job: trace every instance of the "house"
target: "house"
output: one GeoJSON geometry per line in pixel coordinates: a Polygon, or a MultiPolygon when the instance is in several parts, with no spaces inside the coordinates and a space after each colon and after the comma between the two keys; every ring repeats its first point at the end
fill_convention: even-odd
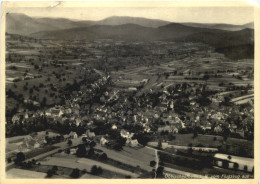
{"type": "Polygon", "coordinates": [[[76,154],[77,150],[74,148],[72,149],[70,149],[70,154],[76,154]]]}
{"type": "Polygon", "coordinates": [[[222,127],[221,129],[220,125],[219,125],[215,127],[214,130],[215,133],[221,133],[222,131],[222,127]]]}
{"type": "Polygon", "coordinates": [[[120,133],[121,137],[126,138],[130,138],[131,139],[133,137],[134,133],[131,133],[131,134],[123,129],[120,131],[120,133]]]}
{"type": "Polygon", "coordinates": [[[65,108],[64,113],[65,114],[71,114],[72,112],[71,108],[67,108],[69,107],[65,108]]]}
{"type": "Polygon", "coordinates": [[[152,131],[151,130],[149,126],[145,126],[144,131],[148,133],[148,132],[152,131]]]}
{"type": "Polygon", "coordinates": [[[236,129],[236,133],[240,135],[240,136],[244,138],[245,134],[245,131],[242,129],[236,129]]]}
{"type": "Polygon", "coordinates": [[[73,139],[74,139],[78,138],[78,136],[76,132],[70,132],[69,137],[73,139]]]}
{"type": "Polygon", "coordinates": [[[76,118],[75,122],[76,120],[76,126],[79,126],[81,122],[81,119],[80,118],[76,118]]]}
{"type": "Polygon", "coordinates": [[[107,142],[108,143],[109,142],[106,138],[102,136],[102,139],[101,137],[100,142],[101,146],[105,146],[107,142]]]}
{"type": "Polygon", "coordinates": [[[90,131],[91,130],[87,130],[86,132],[86,136],[90,138],[91,138],[95,137],[95,133],[90,131]]]}
{"type": "Polygon", "coordinates": [[[12,118],[12,122],[15,123],[15,122],[19,122],[20,118],[20,115],[19,114],[15,114],[12,118]]]}
{"type": "Polygon", "coordinates": [[[114,130],[118,129],[116,128],[118,127],[114,124],[111,128],[114,130]]]}
{"type": "Polygon", "coordinates": [[[65,141],[69,139],[70,137],[67,133],[65,136],[64,134],[64,139],[65,141]]]}
{"type": "Polygon", "coordinates": [[[135,140],[131,140],[129,144],[130,147],[137,147],[139,144],[137,139],[133,139],[135,140]]]}
{"type": "Polygon", "coordinates": [[[174,102],[172,100],[170,103],[170,109],[173,110],[174,108],[174,102]]]}
{"type": "Polygon", "coordinates": [[[158,127],[158,130],[156,131],[161,132],[167,132],[165,131],[169,132],[178,133],[178,128],[174,126],[167,125],[165,126],[158,127]]]}
{"type": "Polygon", "coordinates": [[[21,143],[18,147],[18,150],[21,152],[26,152],[30,151],[30,148],[29,150],[24,142],[22,145],[21,143]]]}
{"type": "Polygon", "coordinates": [[[211,130],[211,126],[209,125],[201,125],[203,126],[199,126],[205,131],[210,131],[211,130]]]}
{"type": "Polygon", "coordinates": [[[63,113],[62,110],[57,107],[53,108],[51,110],[51,115],[55,117],[61,117],[63,113]]]}
{"type": "Polygon", "coordinates": [[[33,138],[29,135],[25,137],[21,145],[19,145],[18,149],[20,150],[24,150],[22,151],[26,150],[38,148],[40,147],[40,143],[35,139],[33,138]]]}

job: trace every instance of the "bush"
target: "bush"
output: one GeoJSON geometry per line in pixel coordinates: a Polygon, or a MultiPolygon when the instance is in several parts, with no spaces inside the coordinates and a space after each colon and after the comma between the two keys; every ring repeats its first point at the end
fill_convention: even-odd
{"type": "Polygon", "coordinates": [[[153,159],[151,162],[150,160],[150,166],[153,167],[157,164],[156,163],[153,159]]]}

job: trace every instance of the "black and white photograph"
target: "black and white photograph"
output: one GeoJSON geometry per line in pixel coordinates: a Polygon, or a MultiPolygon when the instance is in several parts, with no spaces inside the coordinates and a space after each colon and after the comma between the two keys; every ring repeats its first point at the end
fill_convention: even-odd
{"type": "Polygon", "coordinates": [[[10,7],[4,12],[5,22],[4,59],[5,92],[5,123],[3,121],[5,142],[4,159],[5,179],[220,179],[254,179],[259,176],[255,169],[255,143],[254,75],[255,37],[254,6],[172,7],[125,7],[62,7],[57,2],[57,7],[10,7]]]}

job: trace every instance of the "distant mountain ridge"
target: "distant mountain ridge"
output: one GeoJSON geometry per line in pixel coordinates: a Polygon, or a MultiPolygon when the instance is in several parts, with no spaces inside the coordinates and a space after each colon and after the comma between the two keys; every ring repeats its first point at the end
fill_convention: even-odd
{"type": "Polygon", "coordinates": [[[98,21],[81,21],[71,20],[63,18],[33,18],[28,16],[24,14],[12,13],[8,13],[6,16],[6,32],[11,34],[30,35],[30,34],[42,31],[52,31],[56,30],[69,29],[83,27],[88,27],[96,25],[117,25],[130,24],[134,24],[146,27],[155,28],[171,23],[166,21],[154,19],[150,19],[135,17],[129,17],[125,16],[121,17],[115,16],[111,17],[98,21]]]}
{"type": "Polygon", "coordinates": [[[66,19],[38,18],[32,18],[28,16],[20,14],[7,14],[7,20],[6,33],[15,34],[32,37],[40,39],[74,40],[81,40],[92,41],[98,39],[108,39],[130,41],[168,41],[191,42],[197,42],[209,44],[214,47],[219,51],[232,58],[253,58],[254,54],[252,50],[254,46],[254,30],[249,27],[253,27],[253,23],[237,26],[238,25],[220,24],[204,24],[186,23],[182,24],[178,23],[170,23],[166,21],[147,19],[143,18],[123,17],[112,17],[99,21],[74,21],[66,19]],[[241,51],[241,53],[237,57],[235,53],[241,51]]]}
{"type": "MultiPolygon", "coordinates": [[[[145,27],[154,28],[165,26],[169,24],[173,24],[172,22],[155,19],[150,19],[137,17],[119,16],[114,16],[98,21],[91,21],[73,20],[62,18],[33,18],[24,14],[14,13],[7,13],[6,18],[6,32],[13,34],[18,34],[27,36],[33,33],[44,31],[56,31],[58,30],[69,29],[87,27],[98,25],[109,25],[114,26],[128,24],[134,24],[145,27]]],[[[189,23],[175,23],[180,24],[186,26],[200,28],[216,29],[232,31],[236,31],[241,30],[247,28],[253,29],[253,23],[249,23],[244,25],[218,24],[211,24],[189,23]]]]}
{"type": "Polygon", "coordinates": [[[212,29],[217,29],[231,31],[237,31],[248,28],[253,29],[254,29],[254,24],[255,23],[252,22],[242,25],[224,24],[209,24],[193,23],[183,23],[181,24],[193,27],[207,28],[212,29]]]}

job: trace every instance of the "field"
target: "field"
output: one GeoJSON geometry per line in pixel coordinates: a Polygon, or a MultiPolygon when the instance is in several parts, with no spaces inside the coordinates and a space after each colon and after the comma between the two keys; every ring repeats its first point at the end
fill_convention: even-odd
{"type": "MultiPolygon", "coordinates": [[[[203,84],[207,83],[208,88],[212,90],[225,91],[226,87],[230,87],[231,84],[235,86],[246,86],[251,85],[252,87],[254,82],[252,78],[248,78],[247,80],[238,79],[232,75],[236,72],[226,71],[230,68],[239,70],[243,66],[250,69],[254,68],[253,67],[253,60],[242,60],[238,61],[238,64],[231,61],[225,58],[220,59],[214,58],[202,58],[194,53],[193,57],[168,61],[164,61],[157,65],[152,65],[144,66],[134,65],[130,66],[125,69],[120,70],[116,72],[112,72],[112,78],[115,83],[117,87],[137,87],[138,85],[134,84],[135,80],[137,82],[144,79],[148,79],[148,83],[142,87],[146,89],[151,89],[154,91],[160,90],[162,88],[166,89],[171,86],[176,84],[180,84],[185,82],[189,84],[193,83],[196,84],[203,84]],[[209,78],[206,82],[203,78],[204,73],[209,75],[209,78]],[[126,79],[132,81],[127,83],[126,79]]],[[[150,90],[141,89],[136,95],[139,95],[150,90]]]]}
{"type": "Polygon", "coordinates": [[[155,155],[154,150],[149,149],[144,147],[145,148],[138,148],[138,149],[126,147],[121,151],[120,152],[102,147],[98,144],[95,147],[103,151],[107,154],[108,158],[121,162],[134,167],[139,166],[143,169],[147,171],[151,171],[152,169],[149,164],[150,164],[150,161],[155,160],[155,155]]]}
{"type": "Polygon", "coordinates": [[[254,153],[254,145],[253,141],[243,140],[245,139],[229,138],[227,139],[225,145],[223,145],[223,137],[219,136],[205,135],[200,135],[200,134],[194,139],[192,138],[194,134],[175,134],[176,139],[169,142],[169,144],[173,145],[188,146],[191,144],[194,146],[201,144],[206,147],[210,147],[217,148],[221,146],[224,152],[228,154],[231,154],[238,155],[242,153],[247,153],[245,154],[249,157],[253,157],[254,153]],[[218,138],[215,142],[214,139],[213,141],[214,137],[218,138]]]}
{"type": "Polygon", "coordinates": [[[55,156],[55,155],[51,157],[49,157],[47,158],[41,161],[40,160],[41,165],[50,165],[55,166],[53,165],[69,168],[77,168],[81,170],[85,169],[89,172],[90,172],[93,165],[99,166],[103,168],[103,170],[107,170],[114,173],[115,176],[110,176],[113,177],[117,177],[117,175],[124,176],[129,175],[134,178],[138,177],[138,175],[134,173],[106,164],[93,160],[85,158],[77,158],[76,156],[66,155],[61,156],[59,155],[55,156]]]}
{"type": "Polygon", "coordinates": [[[254,94],[250,94],[252,95],[247,95],[235,98],[230,101],[233,102],[236,104],[241,104],[246,103],[252,99],[254,99],[254,94]]]}
{"type": "Polygon", "coordinates": [[[22,179],[29,178],[38,178],[36,179],[44,178],[46,177],[46,173],[40,172],[32,171],[21,169],[13,168],[15,169],[11,169],[6,172],[6,177],[12,179],[18,178],[22,179]]]}

